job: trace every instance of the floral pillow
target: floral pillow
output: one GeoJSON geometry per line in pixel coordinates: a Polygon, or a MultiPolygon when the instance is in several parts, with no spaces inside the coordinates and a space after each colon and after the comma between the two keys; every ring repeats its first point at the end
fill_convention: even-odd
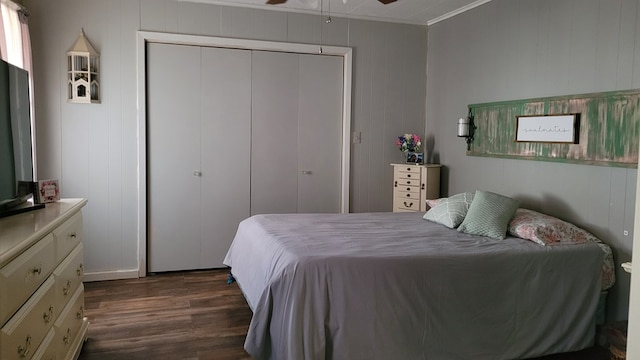
{"type": "Polygon", "coordinates": [[[550,245],[575,244],[590,242],[596,243],[601,249],[605,253],[601,278],[603,290],[612,287],[615,282],[615,266],[611,248],[589,232],[574,225],[551,216],[539,213],[532,210],[519,208],[510,222],[508,230],[510,235],[533,241],[543,246],[550,245]]]}
{"type": "Polygon", "coordinates": [[[572,224],[551,216],[527,209],[519,208],[510,222],[508,230],[509,234],[514,236],[533,241],[541,245],[555,245],[573,243],[575,244],[588,242],[593,235],[582,229],[572,224]]]}

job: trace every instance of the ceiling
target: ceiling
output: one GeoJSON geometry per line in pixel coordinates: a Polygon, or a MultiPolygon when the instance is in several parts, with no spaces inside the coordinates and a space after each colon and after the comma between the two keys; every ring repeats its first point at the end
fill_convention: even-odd
{"type": "Polygon", "coordinates": [[[286,4],[272,5],[266,5],[266,0],[180,0],[178,1],[216,4],[221,5],[258,8],[271,10],[319,14],[322,8],[323,14],[330,14],[337,17],[343,17],[425,25],[431,25],[440,21],[488,2],[492,0],[398,0],[393,3],[386,5],[381,4],[378,0],[288,0],[286,4]]]}

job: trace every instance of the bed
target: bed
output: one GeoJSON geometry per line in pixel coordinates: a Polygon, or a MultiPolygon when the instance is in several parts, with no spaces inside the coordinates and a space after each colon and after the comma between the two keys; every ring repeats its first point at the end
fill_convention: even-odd
{"type": "Polygon", "coordinates": [[[224,262],[229,266],[253,313],[245,344],[248,353],[258,359],[521,359],[547,354],[579,350],[593,345],[595,330],[595,315],[603,286],[603,264],[607,257],[602,245],[591,242],[561,246],[541,246],[531,241],[511,236],[501,240],[464,233],[424,219],[424,213],[360,213],[356,214],[285,214],[257,215],[242,221],[224,262]]]}

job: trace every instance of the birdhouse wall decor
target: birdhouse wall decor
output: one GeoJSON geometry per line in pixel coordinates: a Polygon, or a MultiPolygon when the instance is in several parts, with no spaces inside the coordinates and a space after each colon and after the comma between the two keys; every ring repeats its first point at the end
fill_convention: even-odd
{"type": "Polygon", "coordinates": [[[68,102],[75,103],[100,103],[100,95],[99,54],[89,42],[86,38],[83,30],[72,48],[67,52],[68,76],[68,102]]]}

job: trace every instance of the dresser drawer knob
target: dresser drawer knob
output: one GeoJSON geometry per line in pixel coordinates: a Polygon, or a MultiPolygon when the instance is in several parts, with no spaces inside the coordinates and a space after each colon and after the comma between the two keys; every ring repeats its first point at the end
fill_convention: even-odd
{"type": "Polygon", "coordinates": [[[68,280],[66,284],[63,288],[63,293],[65,296],[69,294],[72,284],[71,280],[68,280]]]}
{"type": "Polygon", "coordinates": [[[38,266],[34,266],[32,270],[31,269],[32,274],[36,275],[40,275],[42,273],[42,269],[41,265],[36,265],[38,266]]]}
{"type": "Polygon", "coordinates": [[[396,181],[394,181],[394,187],[397,187],[398,186],[398,182],[396,181]]]}
{"type": "Polygon", "coordinates": [[[71,233],[70,235],[69,233],[69,238],[73,240],[75,240],[77,236],[76,233],[71,233]]]}
{"type": "Polygon", "coordinates": [[[63,342],[66,346],[67,345],[71,342],[72,336],[72,332],[71,328],[68,328],[66,334],[63,338],[63,342]]]}
{"type": "Polygon", "coordinates": [[[84,314],[84,306],[81,306],[79,310],[76,315],[77,315],[77,319],[81,320],[82,318],[83,320],[84,314]]]}
{"type": "Polygon", "coordinates": [[[403,202],[406,208],[407,207],[411,207],[413,206],[413,202],[411,202],[408,204],[407,204],[406,200],[405,202],[403,202]]]}
{"type": "Polygon", "coordinates": [[[407,197],[410,197],[412,195],[410,194],[406,194],[407,197]]]}
{"type": "Polygon", "coordinates": [[[20,357],[21,358],[25,358],[29,355],[30,351],[30,347],[32,338],[30,335],[27,335],[27,338],[26,338],[24,347],[21,345],[18,346],[17,351],[20,357]]]}
{"type": "Polygon", "coordinates": [[[405,183],[410,184],[411,184],[411,181],[408,181],[405,183]]]}
{"type": "Polygon", "coordinates": [[[43,319],[45,323],[49,323],[52,320],[54,308],[51,304],[47,312],[43,313],[43,319]]]}
{"type": "Polygon", "coordinates": [[[407,168],[407,171],[411,171],[411,168],[407,168]]]}
{"type": "Polygon", "coordinates": [[[83,274],[83,264],[79,264],[79,265],[76,271],[77,272],[77,276],[82,276],[83,274]]]}
{"type": "Polygon", "coordinates": [[[410,178],[411,176],[411,174],[407,174],[407,177],[410,178]]]}
{"type": "Polygon", "coordinates": [[[406,190],[409,191],[412,189],[409,187],[408,186],[406,190]]]}

